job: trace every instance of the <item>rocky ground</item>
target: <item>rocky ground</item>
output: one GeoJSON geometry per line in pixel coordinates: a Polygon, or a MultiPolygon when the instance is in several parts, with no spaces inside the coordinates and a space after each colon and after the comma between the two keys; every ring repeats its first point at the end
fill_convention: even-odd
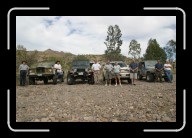
{"type": "Polygon", "coordinates": [[[37,82],[37,85],[29,85],[24,87],[16,86],[16,121],[19,122],[176,122],[176,77],[175,75],[173,83],[169,83],[165,82],[162,83],[156,82],[149,83],[144,80],[138,80],[135,85],[130,85],[125,81],[122,85],[122,87],[118,86],[104,86],[104,84],[101,80],[100,84],[93,85],[85,84],[79,82],[75,85],[67,85],[66,82],[55,85],[51,84],[51,82],[45,86],[41,81],[37,82]]]}

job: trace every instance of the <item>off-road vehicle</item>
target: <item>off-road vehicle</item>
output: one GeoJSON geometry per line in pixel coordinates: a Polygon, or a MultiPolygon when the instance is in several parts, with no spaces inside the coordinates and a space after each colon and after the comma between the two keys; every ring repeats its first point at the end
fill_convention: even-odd
{"type": "MultiPolygon", "coordinates": [[[[110,64],[112,64],[113,67],[115,64],[115,62],[117,62],[120,67],[120,79],[123,80],[127,80],[129,84],[130,82],[131,84],[130,74],[130,70],[128,66],[129,65],[127,65],[122,61],[111,61],[110,64]]],[[[103,81],[105,81],[105,74],[106,72],[104,68],[103,69],[103,81]]],[[[114,81],[115,77],[113,71],[112,74],[112,81],[114,81]]]]}
{"type": "Polygon", "coordinates": [[[72,62],[72,66],[70,70],[68,71],[67,78],[67,84],[72,85],[76,83],[74,82],[78,79],[82,80],[84,82],[88,82],[90,84],[94,84],[94,75],[90,65],[91,65],[90,61],[84,60],[75,60],[73,61],[72,62]]]}
{"type": "MultiPolygon", "coordinates": [[[[155,64],[158,62],[155,60],[144,60],[146,61],[139,62],[138,67],[138,72],[137,76],[140,81],[143,77],[146,78],[146,81],[151,82],[155,81],[156,76],[155,75],[155,64]]],[[[162,73],[162,79],[163,77],[165,81],[168,81],[168,79],[166,75],[165,74],[164,69],[162,73]]],[[[171,77],[172,79],[172,76],[171,77]]]]}
{"type": "MultiPolygon", "coordinates": [[[[33,65],[29,68],[28,75],[29,81],[29,85],[33,85],[36,83],[34,82],[38,80],[40,81],[44,81],[44,84],[47,84],[48,82],[48,80],[52,80],[53,82],[53,84],[57,84],[58,80],[58,78],[57,69],[54,69],[53,67],[55,63],[53,62],[42,62],[40,63],[36,64],[38,65],[33,65]]],[[[64,70],[63,73],[63,77],[61,81],[64,82],[64,70]]]]}

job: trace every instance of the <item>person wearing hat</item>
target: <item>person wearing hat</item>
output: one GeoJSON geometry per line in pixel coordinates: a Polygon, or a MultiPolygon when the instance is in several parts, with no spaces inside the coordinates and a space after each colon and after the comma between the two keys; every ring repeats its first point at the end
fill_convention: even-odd
{"type": "Polygon", "coordinates": [[[64,82],[63,81],[62,77],[63,79],[63,74],[62,67],[60,63],[60,61],[56,61],[54,67],[56,70],[57,68],[58,79],[60,79],[60,82],[64,82]]]}
{"type": "Polygon", "coordinates": [[[21,63],[19,67],[20,73],[20,86],[25,86],[26,80],[26,75],[29,68],[27,64],[26,66],[26,61],[22,61],[22,65],[21,63]]]}

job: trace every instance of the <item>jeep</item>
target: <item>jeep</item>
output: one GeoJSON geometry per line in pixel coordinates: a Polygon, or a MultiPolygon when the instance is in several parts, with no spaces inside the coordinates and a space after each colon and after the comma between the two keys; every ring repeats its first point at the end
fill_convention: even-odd
{"type": "MultiPolygon", "coordinates": [[[[29,81],[29,85],[33,85],[36,83],[34,82],[38,80],[40,81],[44,81],[44,84],[47,84],[48,82],[48,80],[52,80],[53,82],[53,84],[57,84],[58,80],[58,78],[57,69],[54,69],[53,67],[55,63],[53,62],[43,62],[41,63],[40,63],[36,65],[32,65],[29,69],[28,73],[29,81]]],[[[64,82],[64,70],[63,73],[63,77],[61,81],[64,82]]]]}
{"type": "MultiPolygon", "coordinates": [[[[155,76],[156,78],[155,73],[155,64],[158,62],[155,60],[148,60],[140,62],[139,61],[138,68],[138,72],[137,76],[140,81],[143,77],[146,78],[146,81],[151,82],[155,81],[155,76]]],[[[168,81],[167,77],[164,72],[163,70],[162,77],[166,82],[168,81]]]]}
{"type": "MultiPolygon", "coordinates": [[[[120,67],[120,79],[123,80],[127,80],[129,84],[130,83],[131,83],[130,75],[130,71],[129,68],[123,61],[111,61],[110,64],[112,64],[114,67],[115,63],[116,62],[117,62],[120,67]]],[[[105,81],[105,72],[106,72],[103,68],[103,81],[105,81]]],[[[114,81],[115,77],[112,71],[112,81],[114,81]]]]}
{"type": "Polygon", "coordinates": [[[73,61],[72,62],[72,66],[70,70],[68,71],[67,78],[67,83],[68,85],[72,85],[76,83],[74,82],[78,79],[83,80],[81,81],[86,82],[87,80],[88,84],[94,84],[94,75],[92,70],[91,69],[91,65],[90,61],[84,60],[75,60],[73,61]]]}

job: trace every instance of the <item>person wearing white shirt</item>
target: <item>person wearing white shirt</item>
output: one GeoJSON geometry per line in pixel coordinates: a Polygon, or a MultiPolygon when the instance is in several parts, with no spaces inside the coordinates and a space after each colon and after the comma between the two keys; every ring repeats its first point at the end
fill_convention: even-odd
{"type": "Polygon", "coordinates": [[[123,86],[121,85],[120,74],[120,67],[116,61],[115,64],[113,68],[114,72],[116,85],[114,86],[117,86],[117,79],[118,81],[120,86],[123,86]]]}
{"type": "Polygon", "coordinates": [[[56,61],[55,65],[54,66],[55,69],[57,69],[58,78],[58,80],[59,78],[62,83],[63,81],[62,77],[63,79],[63,74],[62,67],[60,63],[60,61],[56,61]]]}
{"type": "Polygon", "coordinates": [[[100,82],[99,81],[99,74],[101,67],[101,66],[96,60],[95,62],[92,66],[92,71],[93,69],[95,82],[96,83],[100,82]]]}
{"type": "Polygon", "coordinates": [[[30,66],[26,65],[26,61],[22,61],[22,63],[19,67],[20,73],[20,86],[25,86],[26,80],[26,75],[29,68],[29,67],[30,66]]]}
{"type": "Polygon", "coordinates": [[[164,66],[165,73],[168,78],[168,82],[171,83],[172,83],[171,77],[172,73],[171,71],[172,67],[170,63],[168,62],[170,61],[166,61],[166,65],[165,63],[164,66]]]}

